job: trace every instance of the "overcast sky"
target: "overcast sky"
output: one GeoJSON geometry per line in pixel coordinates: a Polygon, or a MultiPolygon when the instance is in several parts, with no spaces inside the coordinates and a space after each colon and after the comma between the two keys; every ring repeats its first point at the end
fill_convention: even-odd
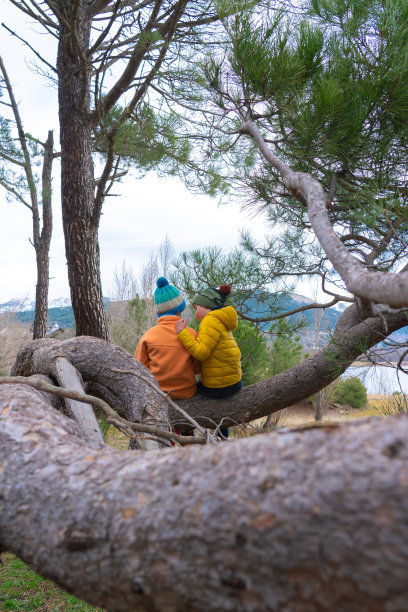
{"type": "MultiPolygon", "coordinates": [[[[177,178],[159,179],[153,173],[141,180],[128,176],[116,190],[121,197],[108,198],[104,206],[100,229],[101,271],[104,296],[111,296],[115,267],[121,267],[123,260],[138,274],[144,264],[168,235],[177,252],[213,245],[229,249],[238,243],[240,229],[249,227],[260,240],[267,232],[264,217],[251,219],[247,213],[240,212],[239,205],[218,206],[217,201],[204,196],[192,195],[177,178]]],[[[33,56],[28,48],[2,28],[0,39],[0,52],[11,80],[19,103],[24,129],[44,141],[49,129],[54,129],[55,149],[59,147],[58,138],[57,92],[42,76],[29,69],[33,56]]],[[[31,212],[18,202],[7,202],[4,190],[0,190],[0,247],[1,265],[0,304],[12,298],[34,298],[36,277],[35,252],[29,241],[32,234],[31,212]]],[[[64,245],[61,224],[59,181],[57,175],[60,167],[55,163],[53,190],[54,228],[50,256],[50,299],[69,296],[64,245]]],[[[35,39],[35,45],[51,62],[55,61],[53,46],[48,36],[38,35],[39,27],[34,25],[7,0],[0,0],[1,20],[21,35],[29,33],[30,40],[35,39]]]]}

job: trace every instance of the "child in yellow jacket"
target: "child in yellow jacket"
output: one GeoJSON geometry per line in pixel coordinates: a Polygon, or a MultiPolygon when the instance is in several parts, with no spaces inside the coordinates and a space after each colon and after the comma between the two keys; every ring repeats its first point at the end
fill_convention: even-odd
{"type": "MultiPolygon", "coordinates": [[[[197,384],[195,374],[200,372],[200,365],[185,349],[179,339],[175,330],[175,323],[180,320],[181,312],[186,308],[186,303],[178,289],[170,284],[166,278],[160,277],[157,281],[157,288],[154,295],[155,308],[158,318],[158,324],[147,331],[140,340],[135,351],[135,358],[146,366],[157,380],[162,390],[166,392],[171,392],[171,397],[177,399],[184,399],[193,396],[197,390],[197,384]]],[[[193,339],[198,335],[192,328],[186,328],[185,333],[193,339]]]]}
{"type": "Polygon", "coordinates": [[[237,328],[238,323],[237,314],[234,308],[226,304],[226,300],[231,291],[231,286],[223,284],[218,288],[206,288],[195,295],[192,301],[195,311],[195,315],[200,324],[198,335],[195,339],[186,329],[186,318],[176,322],[175,328],[181,343],[190,354],[201,363],[201,382],[198,387],[198,392],[211,398],[224,398],[237,392],[242,388],[241,375],[240,350],[231,332],[237,328]]]}

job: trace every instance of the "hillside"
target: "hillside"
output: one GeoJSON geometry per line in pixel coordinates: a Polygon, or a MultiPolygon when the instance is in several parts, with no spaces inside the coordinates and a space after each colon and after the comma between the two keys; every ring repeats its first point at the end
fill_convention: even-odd
{"type": "MultiPolygon", "coordinates": [[[[334,328],[343,311],[342,309],[330,307],[323,311],[320,309],[310,309],[294,314],[290,318],[300,321],[301,320],[306,322],[306,329],[314,329],[315,323],[315,319],[319,321],[318,326],[320,331],[326,331],[334,328]]],[[[295,294],[288,296],[279,297],[273,296],[271,299],[271,310],[278,313],[291,311],[313,303],[313,300],[301,295],[295,294]]],[[[262,318],[266,316],[265,306],[261,307],[253,297],[245,303],[249,311],[246,313],[252,317],[257,317],[262,318]]],[[[261,328],[267,331],[270,326],[269,322],[261,323],[261,328]]]]}
{"type": "MultiPolygon", "coordinates": [[[[48,310],[48,319],[51,326],[57,325],[65,329],[69,329],[73,328],[75,323],[73,311],[71,306],[67,306],[63,307],[53,307],[48,310]]],[[[30,310],[21,312],[14,313],[17,319],[24,323],[32,323],[34,319],[34,310],[30,310]]]]}

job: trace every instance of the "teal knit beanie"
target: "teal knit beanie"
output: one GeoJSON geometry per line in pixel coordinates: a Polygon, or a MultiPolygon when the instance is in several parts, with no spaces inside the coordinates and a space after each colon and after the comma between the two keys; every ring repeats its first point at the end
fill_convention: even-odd
{"type": "Polygon", "coordinates": [[[157,279],[157,288],[154,294],[154,299],[155,309],[158,317],[165,315],[169,315],[181,313],[186,308],[186,303],[182,296],[177,288],[169,284],[169,282],[164,276],[157,279]]]}
{"type": "Polygon", "coordinates": [[[200,291],[193,297],[192,302],[194,304],[200,305],[204,307],[212,310],[216,310],[222,308],[226,306],[226,299],[229,295],[231,291],[231,286],[226,284],[222,284],[218,289],[212,287],[204,289],[200,291]]]}

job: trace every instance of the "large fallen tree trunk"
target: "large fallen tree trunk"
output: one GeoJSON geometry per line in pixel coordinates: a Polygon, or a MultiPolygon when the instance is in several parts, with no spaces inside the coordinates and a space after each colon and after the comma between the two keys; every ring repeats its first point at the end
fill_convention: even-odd
{"type": "MultiPolygon", "coordinates": [[[[145,423],[168,431],[170,427],[166,400],[157,393],[153,388],[157,383],[149,371],[121,348],[99,339],[90,337],[79,337],[64,341],[47,339],[35,340],[22,346],[12,369],[12,375],[30,376],[38,374],[47,375],[61,383],[58,366],[61,362],[71,364],[79,373],[88,390],[103,398],[112,406],[124,414],[129,421],[145,423]],[[114,372],[115,368],[121,370],[131,368],[143,378],[114,372]]],[[[141,446],[147,449],[160,448],[160,443],[145,443],[141,446]]]]}
{"type": "Polygon", "coordinates": [[[86,438],[77,424],[51,407],[38,392],[23,385],[1,385],[0,390],[0,545],[21,557],[36,570],[88,602],[116,611],[267,611],[309,611],[346,610],[350,612],[402,611],[408,609],[408,421],[405,416],[252,438],[213,446],[164,450],[160,453],[136,453],[117,451],[86,438]]]}
{"type": "MultiPolygon", "coordinates": [[[[340,318],[332,340],[327,347],[300,364],[272,378],[247,387],[230,398],[215,400],[199,395],[177,402],[181,406],[202,425],[212,428],[221,423],[225,426],[248,422],[292,405],[316,393],[342,374],[357,357],[394,331],[406,325],[407,321],[405,313],[394,314],[381,318],[361,319],[355,306],[351,306],[340,318]]],[[[123,350],[99,339],[87,337],[80,337],[61,342],[46,340],[38,340],[24,345],[20,351],[11,374],[26,376],[40,373],[52,376],[54,359],[61,356],[68,360],[80,373],[87,386],[87,391],[101,397],[113,407],[123,412],[129,420],[154,425],[163,429],[168,428],[168,415],[173,425],[188,424],[177,412],[166,404],[142,378],[147,377],[154,382],[153,378],[146,368],[123,350]],[[117,369],[125,371],[133,370],[136,375],[117,373],[117,369]]]]}

